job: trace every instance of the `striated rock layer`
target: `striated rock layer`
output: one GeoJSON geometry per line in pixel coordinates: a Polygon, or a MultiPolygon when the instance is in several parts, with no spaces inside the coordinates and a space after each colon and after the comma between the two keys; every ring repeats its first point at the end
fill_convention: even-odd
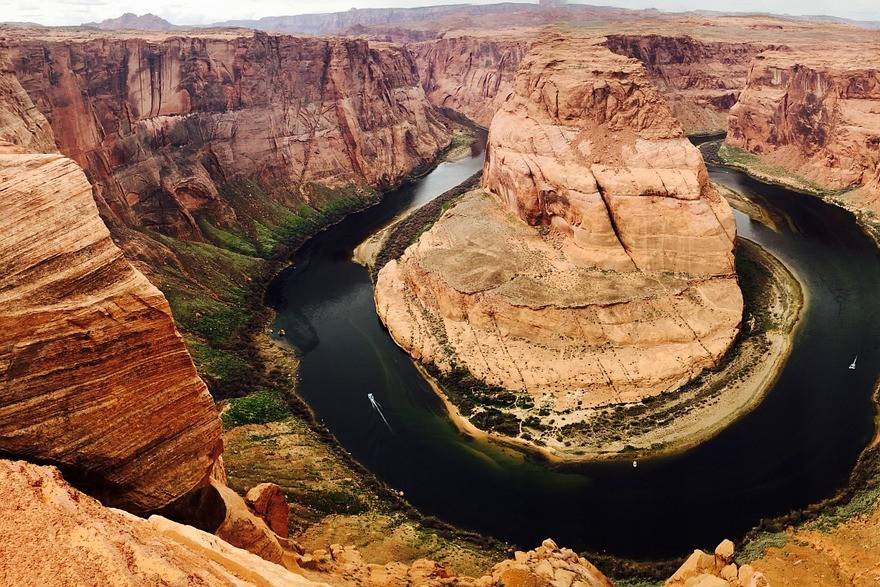
{"type": "Polygon", "coordinates": [[[529,44],[525,41],[463,36],[411,44],[406,47],[414,55],[422,85],[429,100],[435,105],[451,109],[488,128],[495,112],[511,91],[516,72],[529,44]]]}
{"type": "Polygon", "coordinates": [[[452,208],[401,257],[380,270],[376,294],[378,312],[397,342],[417,358],[448,373],[462,368],[486,383],[528,396],[511,408],[522,419],[535,412],[565,412],[575,421],[579,410],[610,403],[629,402],[677,388],[720,359],[736,337],[743,307],[734,269],[733,246],[735,227],[730,209],[709,182],[701,156],[689,142],[638,62],[612,53],[595,41],[553,36],[537,42],[523,62],[512,93],[491,122],[483,191],[472,192],[452,208]]]}
{"type": "Polygon", "coordinates": [[[384,188],[394,185],[418,166],[431,161],[450,140],[450,130],[425,97],[411,55],[401,48],[357,40],[296,38],[258,33],[251,37],[228,38],[172,37],[159,41],[125,38],[103,38],[82,42],[28,40],[13,44],[5,52],[20,85],[51,125],[59,150],[82,166],[95,187],[95,195],[105,219],[115,224],[152,229],[181,238],[200,239],[199,214],[228,225],[236,220],[233,208],[221,195],[221,186],[233,180],[248,179],[285,187],[284,194],[295,193],[308,204],[328,198],[328,190],[356,187],[384,188]]]}
{"type": "Polygon", "coordinates": [[[40,111],[36,107],[16,77],[9,61],[0,54],[0,141],[22,146],[31,152],[54,152],[56,148],[54,136],[48,122],[40,111]]]}
{"type": "Polygon", "coordinates": [[[638,59],[644,64],[649,78],[665,97],[673,114],[688,134],[722,132],[727,129],[727,118],[730,108],[736,103],[740,90],[744,87],[750,63],[759,52],[768,48],[766,44],[704,41],[687,36],[651,35],[608,35],[606,44],[613,52],[638,59]]]}
{"type": "Polygon", "coordinates": [[[93,488],[104,500],[134,510],[151,510],[166,504],[204,482],[222,449],[221,427],[213,401],[196,371],[173,321],[168,304],[162,294],[126,261],[99,217],[86,176],[73,161],[56,154],[22,154],[7,146],[0,150],[0,301],[0,452],[63,465],[93,488]]]}
{"type": "Polygon", "coordinates": [[[843,198],[858,208],[880,215],[880,46],[871,47],[857,46],[832,46],[818,50],[808,49],[768,51],[757,57],[750,69],[746,86],[731,112],[727,144],[754,153],[804,183],[812,183],[818,189],[855,189],[843,198]]]}

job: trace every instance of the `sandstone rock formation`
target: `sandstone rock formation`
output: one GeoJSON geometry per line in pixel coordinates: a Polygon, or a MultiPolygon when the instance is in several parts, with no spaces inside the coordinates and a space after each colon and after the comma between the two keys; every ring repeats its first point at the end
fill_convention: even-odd
{"type": "Polygon", "coordinates": [[[38,39],[15,42],[5,52],[18,81],[51,125],[60,151],[81,165],[94,185],[103,218],[115,224],[151,229],[190,240],[202,238],[196,216],[205,215],[225,225],[235,221],[234,205],[219,195],[223,184],[245,178],[274,186],[271,196],[293,208],[303,202],[320,205],[334,198],[333,190],[383,189],[395,184],[417,167],[430,161],[450,140],[450,131],[423,94],[410,54],[400,48],[358,40],[281,38],[258,33],[249,38],[174,37],[159,41],[110,37],[83,42],[56,42],[38,39]]]}
{"type": "Polygon", "coordinates": [[[281,487],[273,483],[261,483],[250,489],[245,496],[246,503],[255,513],[263,519],[272,531],[282,538],[287,538],[289,531],[288,525],[289,505],[281,487]]]}
{"type": "Polygon", "coordinates": [[[435,105],[451,109],[488,128],[495,112],[511,91],[514,77],[529,43],[522,40],[460,36],[414,44],[406,46],[414,55],[422,85],[429,100],[435,105]]]}
{"type": "Polygon", "coordinates": [[[511,587],[527,586],[544,587],[611,587],[612,583],[593,565],[570,549],[558,547],[553,540],[547,539],[537,548],[528,552],[517,551],[513,559],[503,561],[495,565],[487,574],[477,578],[456,575],[436,562],[422,558],[409,565],[395,562],[384,565],[366,563],[358,550],[349,546],[331,545],[328,549],[308,555],[308,566],[320,574],[314,575],[333,584],[373,587],[439,587],[443,586],[484,587],[504,586],[511,587]]]}
{"type": "Polygon", "coordinates": [[[0,459],[0,584],[22,586],[118,585],[214,585],[300,587],[319,584],[224,542],[215,536],[158,516],[145,520],[119,510],[105,508],[95,500],[68,485],[56,468],[0,459]]]}
{"type": "Polygon", "coordinates": [[[816,190],[855,188],[843,199],[858,208],[880,215],[880,46],[868,47],[856,45],[824,47],[819,49],[778,50],[762,53],[753,62],[745,88],[731,112],[727,144],[753,153],[791,175],[814,184],[816,190]]]}
{"type": "Polygon", "coordinates": [[[17,79],[8,60],[0,55],[0,141],[22,146],[31,152],[52,152],[56,150],[55,142],[51,127],[43,115],[36,107],[17,79]]]}
{"type": "Polygon", "coordinates": [[[700,550],[695,550],[692,554],[672,576],[665,583],[665,587],[769,587],[770,584],[762,573],[756,571],[751,565],[747,564],[738,567],[734,562],[734,544],[729,540],[724,540],[716,548],[713,554],[708,554],[700,550]]]}
{"type": "Polygon", "coordinates": [[[749,65],[756,54],[770,47],[764,44],[702,41],[689,36],[652,35],[608,35],[606,44],[613,52],[638,59],[644,64],[649,78],[665,97],[673,114],[688,134],[722,132],[726,130],[728,112],[736,102],[740,91],[745,85],[749,65]]]}
{"type": "Polygon", "coordinates": [[[376,295],[378,312],[399,344],[417,358],[450,374],[463,368],[482,381],[519,394],[508,410],[522,420],[539,412],[552,419],[562,414],[575,423],[587,409],[607,404],[633,401],[679,387],[722,357],[737,333],[743,305],[733,266],[734,223],[730,208],[712,187],[698,151],[689,142],[638,62],[614,54],[594,41],[553,36],[536,42],[517,75],[514,91],[492,120],[484,177],[484,191],[465,196],[395,262],[388,263],[379,273],[376,295]]]}
{"type": "Polygon", "coordinates": [[[173,321],[164,296],[126,261],[99,217],[88,180],[74,162],[57,154],[21,154],[6,146],[0,153],[0,302],[0,450],[11,455],[59,464],[108,502],[140,511],[161,507],[204,482],[222,449],[220,423],[211,396],[198,376],[173,321]]]}

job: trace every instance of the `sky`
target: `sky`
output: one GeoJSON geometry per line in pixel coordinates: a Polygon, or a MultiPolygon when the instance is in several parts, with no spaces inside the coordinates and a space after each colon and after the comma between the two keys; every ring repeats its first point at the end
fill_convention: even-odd
{"type": "MultiPolygon", "coordinates": [[[[116,17],[125,12],[141,13],[151,12],[175,24],[206,24],[223,20],[260,18],[266,16],[342,11],[350,8],[419,6],[458,3],[489,4],[499,0],[236,0],[151,0],[147,3],[143,0],[0,0],[0,21],[24,21],[50,25],[70,25],[116,17]]],[[[722,3],[706,0],[591,0],[577,3],[617,6],[628,8],[655,8],[666,11],[682,11],[700,9],[749,12],[753,11],[800,15],[823,14],[865,20],[880,20],[880,0],[726,0],[722,3]]]]}

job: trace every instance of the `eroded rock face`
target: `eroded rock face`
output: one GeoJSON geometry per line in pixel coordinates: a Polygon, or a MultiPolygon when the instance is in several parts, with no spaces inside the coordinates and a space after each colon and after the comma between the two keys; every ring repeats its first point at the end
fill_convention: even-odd
{"type": "Polygon", "coordinates": [[[43,115],[36,107],[17,79],[11,65],[6,58],[0,55],[0,141],[18,145],[32,152],[52,152],[56,151],[55,139],[49,124],[43,115]]]}
{"type": "Polygon", "coordinates": [[[743,305],[733,266],[734,221],[729,207],[712,187],[698,151],[689,142],[638,62],[614,54],[593,40],[551,37],[534,44],[517,75],[514,91],[494,117],[490,133],[483,191],[469,193],[397,260],[386,265],[379,274],[376,295],[378,311],[397,342],[417,358],[449,374],[464,369],[484,382],[520,394],[511,409],[522,421],[536,412],[565,414],[576,423],[580,411],[607,404],[633,401],[678,387],[723,356],[737,333],[743,305]]]}
{"type": "Polygon", "coordinates": [[[417,64],[422,85],[429,100],[435,105],[451,109],[488,128],[494,114],[511,90],[516,72],[530,42],[526,41],[462,36],[411,44],[407,46],[414,56],[417,64]]]}
{"type": "Polygon", "coordinates": [[[757,571],[750,564],[744,564],[738,567],[734,561],[734,544],[729,540],[724,540],[716,548],[713,554],[706,553],[701,550],[695,550],[682,565],[665,583],[665,587],[769,587],[770,583],[763,574],[757,571]]]}
{"type": "Polygon", "coordinates": [[[763,159],[825,188],[856,188],[844,197],[857,207],[880,214],[880,64],[880,47],[832,47],[820,50],[768,51],[757,57],[750,69],[746,86],[731,113],[727,143],[758,155],[763,159]]]}
{"type": "Polygon", "coordinates": [[[197,529],[155,515],[146,520],[119,510],[110,509],[68,485],[56,468],[0,459],[0,584],[23,586],[114,585],[270,585],[297,587],[320,585],[197,529]]]}
{"type": "Polygon", "coordinates": [[[749,66],[755,55],[769,47],[764,44],[701,41],[688,36],[636,35],[608,35],[606,44],[613,52],[640,60],[645,67],[649,78],[665,97],[673,114],[687,134],[722,132],[726,130],[728,113],[745,84],[749,66]]]}
{"type": "Polygon", "coordinates": [[[159,508],[204,482],[222,449],[221,426],[211,396],[197,375],[162,294],[125,260],[100,218],[86,177],[74,162],[57,154],[26,154],[6,146],[0,152],[0,304],[0,450],[15,456],[56,463],[67,468],[106,502],[138,511],[159,508]]]}
{"type": "Polygon", "coordinates": [[[429,162],[450,140],[450,131],[424,96],[413,61],[405,50],[385,45],[370,46],[365,40],[307,39],[259,34],[246,38],[169,38],[158,43],[140,39],[106,38],[85,42],[24,41],[5,51],[19,82],[51,125],[60,151],[81,165],[95,186],[95,195],[105,219],[116,224],[152,229],[181,238],[197,239],[202,236],[196,217],[205,214],[216,222],[234,223],[236,213],[220,193],[222,185],[242,178],[285,187],[286,198],[298,193],[300,203],[332,198],[327,190],[357,186],[383,189],[393,185],[419,165],[429,162]]]}

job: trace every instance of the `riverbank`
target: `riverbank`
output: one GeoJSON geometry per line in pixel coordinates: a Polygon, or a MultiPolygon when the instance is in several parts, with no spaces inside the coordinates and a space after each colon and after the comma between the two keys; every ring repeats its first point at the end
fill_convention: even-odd
{"type": "Polygon", "coordinates": [[[763,161],[760,156],[725,144],[721,140],[702,143],[699,147],[706,162],[736,169],[757,180],[767,184],[781,187],[802,194],[818,198],[825,202],[843,209],[852,214],[862,231],[880,248],[880,224],[873,213],[862,209],[841,198],[851,190],[831,188],[802,177],[782,167],[763,161]]]}
{"type": "Polygon", "coordinates": [[[417,209],[406,211],[399,215],[390,223],[372,235],[356,247],[352,259],[370,271],[371,278],[374,282],[378,272],[389,260],[399,257],[403,252],[419,235],[430,227],[454,201],[467,192],[479,186],[483,171],[479,171],[457,186],[443,193],[417,209]]]}
{"type": "MultiPolygon", "coordinates": [[[[738,562],[751,564],[766,575],[771,584],[814,585],[850,585],[875,584],[880,577],[880,504],[880,382],[876,383],[872,397],[875,421],[873,437],[859,457],[845,485],[829,498],[782,516],[763,520],[743,539],[738,562]]],[[[701,147],[708,162],[736,169],[763,183],[782,187],[801,194],[817,198],[850,214],[860,229],[880,248],[880,226],[872,217],[840,198],[846,192],[807,184],[783,170],[762,164],[758,156],[726,148],[717,143],[701,147]]]]}

